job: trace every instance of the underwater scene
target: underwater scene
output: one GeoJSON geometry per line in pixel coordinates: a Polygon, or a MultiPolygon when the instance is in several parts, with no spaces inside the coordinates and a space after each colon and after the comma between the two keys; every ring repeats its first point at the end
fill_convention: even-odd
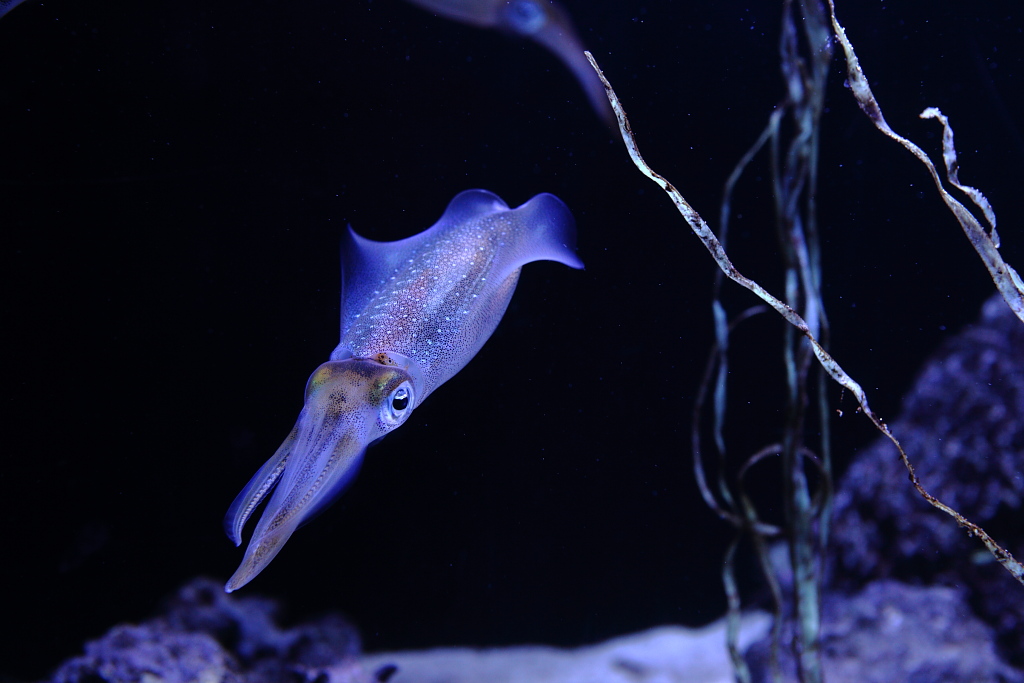
{"type": "Polygon", "coordinates": [[[223,0],[219,2],[0,0],[0,195],[8,350],[0,504],[5,524],[0,681],[423,683],[839,682],[1024,682],[1024,281],[1024,7],[1018,2],[795,0],[744,2],[661,0],[223,0]]]}

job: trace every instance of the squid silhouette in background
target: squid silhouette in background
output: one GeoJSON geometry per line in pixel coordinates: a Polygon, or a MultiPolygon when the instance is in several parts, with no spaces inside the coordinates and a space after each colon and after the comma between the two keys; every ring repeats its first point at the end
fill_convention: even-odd
{"type": "Polygon", "coordinates": [[[238,568],[225,587],[228,593],[243,586],[265,568],[296,529],[335,499],[355,476],[367,447],[398,427],[431,392],[458,372],[481,348],[501,320],[516,286],[523,264],[540,260],[556,261],[577,269],[584,266],[575,253],[575,223],[566,205],[551,194],[540,194],[512,210],[498,196],[483,190],[469,190],[456,195],[436,225],[407,239],[386,243],[367,240],[349,230],[344,252],[341,342],[307,382],[303,409],[290,435],[236,497],[225,518],[225,532],[239,546],[243,527],[257,506],[273,492],[238,568]]]}
{"type": "Polygon", "coordinates": [[[535,41],[554,53],[572,73],[584,90],[596,114],[609,126],[613,126],[615,119],[603,86],[583,54],[584,47],[575,30],[568,12],[560,5],[550,0],[407,0],[413,4],[444,17],[480,27],[502,29],[535,41]]]}
{"type": "MultiPolygon", "coordinates": [[[[480,27],[501,29],[534,40],[555,54],[572,73],[583,89],[594,111],[607,125],[614,127],[615,119],[601,83],[583,55],[584,47],[575,30],[567,11],[552,0],[408,0],[413,4],[440,16],[480,27]]],[[[17,6],[24,0],[0,0],[0,18],[17,6]]]]}
{"type": "Polygon", "coordinates": [[[0,0],[0,17],[2,17],[19,5],[24,0],[0,0]]]}

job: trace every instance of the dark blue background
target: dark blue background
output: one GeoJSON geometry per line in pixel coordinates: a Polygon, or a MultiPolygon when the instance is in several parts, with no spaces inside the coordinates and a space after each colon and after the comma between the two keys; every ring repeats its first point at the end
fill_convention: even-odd
{"type": "MultiPolygon", "coordinates": [[[[0,491],[4,530],[0,608],[8,629],[0,660],[10,676],[38,676],[118,621],[143,619],[168,592],[198,573],[226,579],[242,557],[221,532],[221,516],[236,493],[287,434],[300,408],[305,379],[337,344],[340,233],[348,223],[375,240],[401,238],[430,226],[458,191],[483,186],[515,205],[544,190],[560,196],[576,215],[584,272],[545,262],[528,266],[505,320],[477,358],[369,455],[359,479],[338,504],[302,531],[245,591],[283,598],[290,620],[339,609],[361,629],[367,649],[529,642],[578,644],[666,622],[703,625],[725,608],[717,572],[731,530],[702,505],[690,469],[688,418],[711,339],[709,297],[714,264],[658,189],[633,169],[620,142],[595,118],[573,79],[551,55],[529,42],[439,19],[399,0],[103,3],[29,0],[0,21],[0,221],[3,244],[6,433],[0,491]]],[[[821,207],[826,287],[836,357],[865,386],[878,413],[891,419],[919,364],[940,341],[974,318],[992,283],[919,164],[870,125],[843,87],[843,61],[836,59],[823,124],[821,207]]],[[[672,180],[714,226],[723,182],[782,94],[776,56],[780,10],[775,3],[564,1],[622,98],[649,163],[672,180]]],[[[839,12],[891,124],[935,153],[941,130],[916,116],[926,106],[940,106],[955,125],[964,182],[982,188],[998,212],[1008,261],[1024,267],[1021,167],[1024,162],[1024,16],[1015,2],[840,2],[839,12]]],[[[778,439],[782,413],[781,322],[766,317],[747,325],[735,342],[729,446],[739,456],[778,439]]],[[[730,251],[741,270],[781,294],[769,182],[763,157],[740,185],[730,251]]],[[[840,469],[874,434],[847,395],[834,428],[840,469]]],[[[769,518],[779,520],[776,472],[763,468],[757,492],[769,518]]],[[[750,294],[729,288],[733,311],[755,302],[750,294]]]]}

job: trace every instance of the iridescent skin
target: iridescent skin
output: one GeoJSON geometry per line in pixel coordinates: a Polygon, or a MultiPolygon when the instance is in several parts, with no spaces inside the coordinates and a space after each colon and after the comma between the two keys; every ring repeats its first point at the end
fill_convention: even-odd
{"type": "Polygon", "coordinates": [[[503,29],[535,41],[554,53],[572,73],[585,92],[594,111],[608,125],[614,125],[614,117],[603,86],[583,54],[584,47],[575,30],[567,11],[553,0],[408,0],[412,3],[440,16],[480,27],[503,29]]]}
{"type": "Polygon", "coordinates": [[[303,409],[290,435],[234,500],[225,519],[225,532],[239,546],[243,528],[255,508],[273,491],[239,567],[225,586],[228,593],[245,585],[269,564],[294,531],[336,498],[354,478],[367,446],[404,423],[417,405],[467,363],[489,338],[506,310],[524,264],[547,259],[582,269],[575,252],[575,224],[565,204],[550,194],[540,194],[513,210],[492,192],[471,189],[456,196],[436,225],[410,238],[390,243],[374,242],[349,231],[344,250],[341,340],[329,359],[314,372],[307,383],[303,409]]]}

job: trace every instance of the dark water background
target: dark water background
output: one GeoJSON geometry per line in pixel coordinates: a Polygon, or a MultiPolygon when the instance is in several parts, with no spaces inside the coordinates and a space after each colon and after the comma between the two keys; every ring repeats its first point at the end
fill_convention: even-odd
{"type": "MultiPolygon", "coordinates": [[[[6,436],[0,480],[3,531],[0,670],[15,677],[38,676],[115,623],[149,616],[164,595],[198,573],[226,579],[242,557],[221,532],[221,517],[235,494],[284,438],[298,413],[305,379],[338,343],[339,235],[347,223],[374,239],[398,239],[430,226],[457,191],[483,186],[515,205],[544,190],[562,197],[577,217],[582,273],[551,263],[529,265],[502,325],[478,357],[370,454],[355,485],[332,509],[295,535],[279,558],[245,590],[282,598],[290,621],[337,609],[361,628],[367,649],[530,642],[575,645],[662,623],[704,624],[723,613],[719,563],[731,531],[700,502],[689,462],[688,417],[711,338],[709,299],[713,263],[658,189],[633,169],[621,144],[594,116],[573,79],[552,56],[532,43],[436,18],[398,0],[104,3],[30,0],[0,21],[0,221],[3,244],[6,436]]],[[[938,343],[972,319],[993,286],[918,162],[872,128],[843,86],[842,61],[835,60],[823,127],[821,201],[826,295],[837,358],[868,391],[877,412],[891,419],[919,364],[938,343]]],[[[715,225],[722,183],[783,93],[777,67],[778,3],[564,0],[580,32],[623,98],[645,155],[715,225]]],[[[926,106],[940,106],[955,125],[964,182],[983,189],[999,213],[1006,259],[1024,267],[1024,14],[1016,2],[842,2],[838,9],[891,125],[936,153],[941,130],[916,116],[926,106]]],[[[729,442],[733,453],[749,453],[778,438],[781,413],[780,321],[766,317],[750,324],[736,340],[729,442]]],[[[730,251],[741,270],[781,294],[769,180],[762,158],[740,186],[730,251]]],[[[875,435],[847,396],[835,428],[839,469],[875,435]]],[[[767,518],[779,520],[776,472],[768,465],[755,478],[767,518]]],[[[733,311],[753,303],[752,295],[729,289],[733,311]]],[[[743,583],[754,596],[757,576],[748,570],[743,583]]]]}

